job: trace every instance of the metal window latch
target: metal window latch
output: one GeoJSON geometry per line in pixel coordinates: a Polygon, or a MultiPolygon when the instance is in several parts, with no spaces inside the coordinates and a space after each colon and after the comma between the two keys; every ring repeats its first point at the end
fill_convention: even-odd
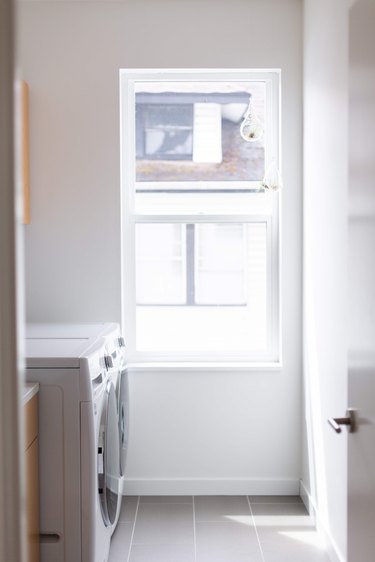
{"type": "Polygon", "coordinates": [[[348,429],[350,433],[354,433],[358,430],[357,411],[355,408],[348,408],[346,412],[346,416],[339,418],[330,418],[327,420],[330,425],[336,433],[341,433],[342,430],[340,426],[345,425],[348,429]]]}

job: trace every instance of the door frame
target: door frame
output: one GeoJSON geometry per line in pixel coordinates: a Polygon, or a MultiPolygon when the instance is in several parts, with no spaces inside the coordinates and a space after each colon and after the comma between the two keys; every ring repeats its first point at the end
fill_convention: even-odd
{"type": "Polygon", "coordinates": [[[20,262],[20,254],[17,250],[19,236],[16,225],[15,204],[16,199],[15,186],[13,127],[14,81],[14,16],[15,8],[12,0],[1,0],[0,5],[0,112],[3,120],[0,129],[0,260],[2,267],[0,285],[0,449],[1,453],[0,472],[0,560],[25,560],[24,535],[25,515],[22,509],[24,502],[24,481],[22,477],[23,461],[21,446],[23,432],[20,406],[21,386],[17,340],[17,330],[20,325],[19,286],[22,282],[21,276],[17,276],[17,266],[20,262]]]}

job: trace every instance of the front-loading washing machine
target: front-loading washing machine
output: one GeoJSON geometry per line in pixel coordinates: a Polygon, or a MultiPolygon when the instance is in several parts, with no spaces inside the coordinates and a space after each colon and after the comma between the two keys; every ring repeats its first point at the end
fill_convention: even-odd
{"type": "Polygon", "coordinates": [[[118,485],[117,511],[115,519],[112,525],[112,534],[115,529],[119,518],[124,489],[125,469],[127,456],[129,435],[129,396],[128,373],[125,350],[125,342],[118,323],[102,323],[30,323],[26,325],[26,339],[77,339],[93,341],[103,338],[105,349],[104,359],[110,378],[113,383],[116,394],[119,434],[120,475],[118,485]]]}
{"type": "Polygon", "coordinates": [[[117,515],[121,498],[120,484],[120,466],[117,395],[110,371],[109,361],[106,357],[106,341],[102,333],[96,332],[87,337],[58,337],[58,333],[45,337],[40,337],[28,329],[26,341],[26,381],[40,383],[39,407],[40,465],[40,510],[41,562],[107,562],[109,554],[110,539],[117,515]]]}
{"type": "MultiPolygon", "coordinates": [[[[124,485],[125,471],[128,447],[129,431],[129,396],[128,373],[125,351],[125,343],[124,339],[121,335],[117,324],[111,324],[105,334],[105,344],[107,363],[109,374],[116,391],[116,396],[118,416],[119,438],[120,472],[119,489],[122,498],[124,491],[123,489],[124,485]]],[[[117,511],[114,523],[112,526],[112,533],[114,532],[119,518],[121,507],[121,501],[117,501],[117,511]]]]}

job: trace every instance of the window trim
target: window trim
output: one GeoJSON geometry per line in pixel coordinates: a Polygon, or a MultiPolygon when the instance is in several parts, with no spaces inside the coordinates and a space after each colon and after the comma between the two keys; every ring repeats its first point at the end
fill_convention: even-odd
{"type": "MultiPolygon", "coordinates": [[[[157,365],[173,365],[184,370],[190,365],[194,365],[208,368],[217,365],[218,361],[232,370],[237,365],[240,370],[260,370],[263,366],[279,368],[282,362],[281,343],[281,266],[280,259],[281,237],[281,193],[263,193],[273,198],[272,215],[240,214],[184,214],[180,213],[168,214],[148,214],[135,212],[135,189],[128,189],[129,185],[137,185],[135,178],[135,94],[134,83],[161,80],[177,82],[190,81],[218,82],[224,81],[262,81],[266,83],[266,113],[269,117],[265,124],[265,169],[273,158],[281,169],[280,158],[281,150],[280,135],[281,75],[279,69],[209,70],[204,69],[196,70],[130,70],[120,69],[120,75],[121,194],[122,226],[122,323],[128,344],[128,358],[130,365],[148,367],[153,370],[158,370],[157,365]],[[266,353],[225,353],[212,356],[206,354],[151,352],[147,353],[136,351],[135,347],[136,323],[135,286],[135,224],[142,222],[180,222],[191,223],[208,222],[259,222],[266,221],[269,226],[267,230],[268,266],[270,273],[267,277],[269,300],[267,324],[269,331],[269,348],[266,353]],[[275,127],[276,133],[270,134],[275,127]]],[[[237,182],[248,191],[257,192],[261,191],[259,181],[237,182]]],[[[205,192],[212,192],[212,182],[195,182],[205,192]]],[[[228,182],[213,182],[217,184],[228,184],[228,182]]]]}

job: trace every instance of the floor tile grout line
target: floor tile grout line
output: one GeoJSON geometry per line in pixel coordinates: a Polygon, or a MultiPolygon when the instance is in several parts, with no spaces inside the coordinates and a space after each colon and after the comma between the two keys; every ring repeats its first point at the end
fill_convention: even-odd
{"type": "Polygon", "coordinates": [[[263,551],[261,544],[260,539],[254,517],[249,496],[246,496],[247,501],[249,506],[250,512],[254,527],[255,532],[257,539],[258,545],[260,550],[262,561],[263,562],[265,562],[265,559],[263,551]]]}
{"type": "Polygon", "coordinates": [[[131,552],[133,544],[133,540],[135,531],[136,522],[137,520],[138,510],[140,503],[140,496],[138,496],[137,504],[135,513],[133,526],[131,535],[129,549],[128,553],[127,562],[131,561],[130,560],[131,552]]]}
{"type": "Polygon", "coordinates": [[[304,505],[303,502],[260,502],[252,501],[251,503],[254,505],[260,505],[271,506],[275,505],[286,506],[293,506],[300,505],[298,506],[304,505]]]}
{"type": "Polygon", "coordinates": [[[196,538],[196,526],[195,507],[195,497],[193,494],[192,498],[193,514],[193,527],[194,545],[194,562],[196,562],[197,558],[196,538]]]}
{"type": "Polygon", "coordinates": [[[192,504],[192,502],[141,502],[141,505],[159,505],[157,506],[164,505],[169,505],[167,506],[176,505],[187,505],[191,506],[192,504]]]}
{"type": "Polygon", "coordinates": [[[239,523],[237,521],[233,520],[222,520],[214,519],[210,520],[206,519],[208,520],[198,520],[197,523],[202,524],[208,524],[213,525],[211,524],[220,525],[230,525],[235,526],[239,523]]]}

